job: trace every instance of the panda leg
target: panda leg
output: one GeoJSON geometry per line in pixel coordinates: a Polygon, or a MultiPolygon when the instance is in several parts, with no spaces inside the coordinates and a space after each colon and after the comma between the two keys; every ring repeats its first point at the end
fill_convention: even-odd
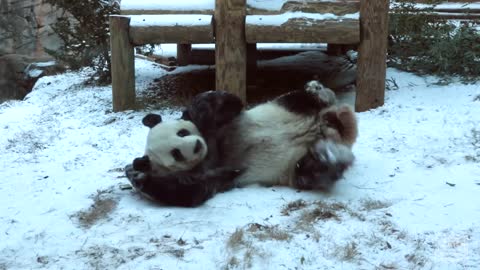
{"type": "Polygon", "coordinates": [[[352,166],[354,160],[354,156],[350,149],[346,146],[329,141],[322,141],[317,142],[314,148],[309,151],[297,164],[295,172],[296,181],[295,186],[300,189],[308,190],[315,189],[329,190],[338,180],[342,178],[345,171],[352,166]]]}
{"type": "Polygon", "coordinates": [[[150,172],[143,172],[135,170],[132,165],[128,165],[125,170],[128,178],[136,190],[146,197],[164,204],[176,206],[191,207],[199,206],[219,192],[226,191],[233,188],[234,184],[234,180],[242,171],[226,168],[220,168],[204,171],[206,172],[179,172],[167,174],[157,175],[150,172]]]}

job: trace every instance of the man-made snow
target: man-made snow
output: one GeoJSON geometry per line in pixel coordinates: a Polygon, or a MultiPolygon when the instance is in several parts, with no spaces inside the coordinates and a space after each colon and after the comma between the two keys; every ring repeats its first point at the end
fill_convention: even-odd
{"type": "MultiPolygon", "coordinates": [[[[289,188],[252,186],[219,194],[200,207],[191,209],[159,206],[144,200],[131,190],[121,190],[120,185],[128,183],[121,169],[135,157],[142,155],[148,129],[141,124],[141,119],[148,111],[111,112],[111,87],[85,87],[80,84],[87,77],[82,73],[71,73],[41,78],[24,101],[11,101],[0,105],[1,154],[0,187],[0,269],[297,269],[479,269],[480,256],[480,84],[468,85],[456,83],[446,86],[434,85],[435,80],[389,69],[387,75],[394,89],[386,92],[385,106],[358,114],[360,135],[354,149],[357,161],[331,193],[297,191],[289,188]]],[[[136,59],[136,85],[139,98],[154,79],[167,73],[153,63],[136,59]]],[[[165,109],[152,111],[161,114],[167,121],[180,116],[179,111],[165,109]]],[[[202,67],[180,67],[175,72],[202,67]]]]}
{"type": "Polygon", "coordinates": [[[183,26],[190,26],[211,25],[212,15],[185,14],[177,14],[175,15],[134,15],[128,16],[131,18],[130,25],[138,27],[155,26],[172,26],[176,25],[183,26]]]}

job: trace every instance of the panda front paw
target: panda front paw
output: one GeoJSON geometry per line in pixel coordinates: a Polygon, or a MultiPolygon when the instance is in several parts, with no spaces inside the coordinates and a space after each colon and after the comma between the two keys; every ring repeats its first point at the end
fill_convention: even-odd
{"type": "Polygon", "coordinates": [[[147,172],[151,170],[151,163],[149,157],[145,155],[146,156],[144,156],[140,158],[135,158],[133,162],[133,169],[139,171],[143,172],[147,172]]]}
{"type": "Polygon", "coordinates": [[[142,190],[148,178],[147,174],[141,171],[134,169],[134,165],[127,165],[125,169],[126,175],[128,179],[134,188],[138,190],[142,190]]]}

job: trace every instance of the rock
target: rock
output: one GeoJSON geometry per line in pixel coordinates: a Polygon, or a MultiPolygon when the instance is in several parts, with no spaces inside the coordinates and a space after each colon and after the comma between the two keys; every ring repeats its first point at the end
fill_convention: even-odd
{"type": "Polygon", "coordinates": [[[52,75],[65,71],[64,67],[56,62],[46,58],[37,58],[24,55],[14,54],[9,54],[0,57],[0,102],[12,99],[23,99],[32,89],[37,80],[42,77],[48,75],[52,75]]]}

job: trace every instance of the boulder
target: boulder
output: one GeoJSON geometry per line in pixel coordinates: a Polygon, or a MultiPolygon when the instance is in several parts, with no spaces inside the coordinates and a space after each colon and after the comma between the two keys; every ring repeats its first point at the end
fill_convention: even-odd
{"type": "Polygon", "coordinates": [[[0,57],[0,102],[12,99],[23,99],[32,89],[38,79],[44,76],[56,74],[64,71],[66,69],[63,66],[48,58],[39,58],[16,54],[8,54],[0,57]]]}

